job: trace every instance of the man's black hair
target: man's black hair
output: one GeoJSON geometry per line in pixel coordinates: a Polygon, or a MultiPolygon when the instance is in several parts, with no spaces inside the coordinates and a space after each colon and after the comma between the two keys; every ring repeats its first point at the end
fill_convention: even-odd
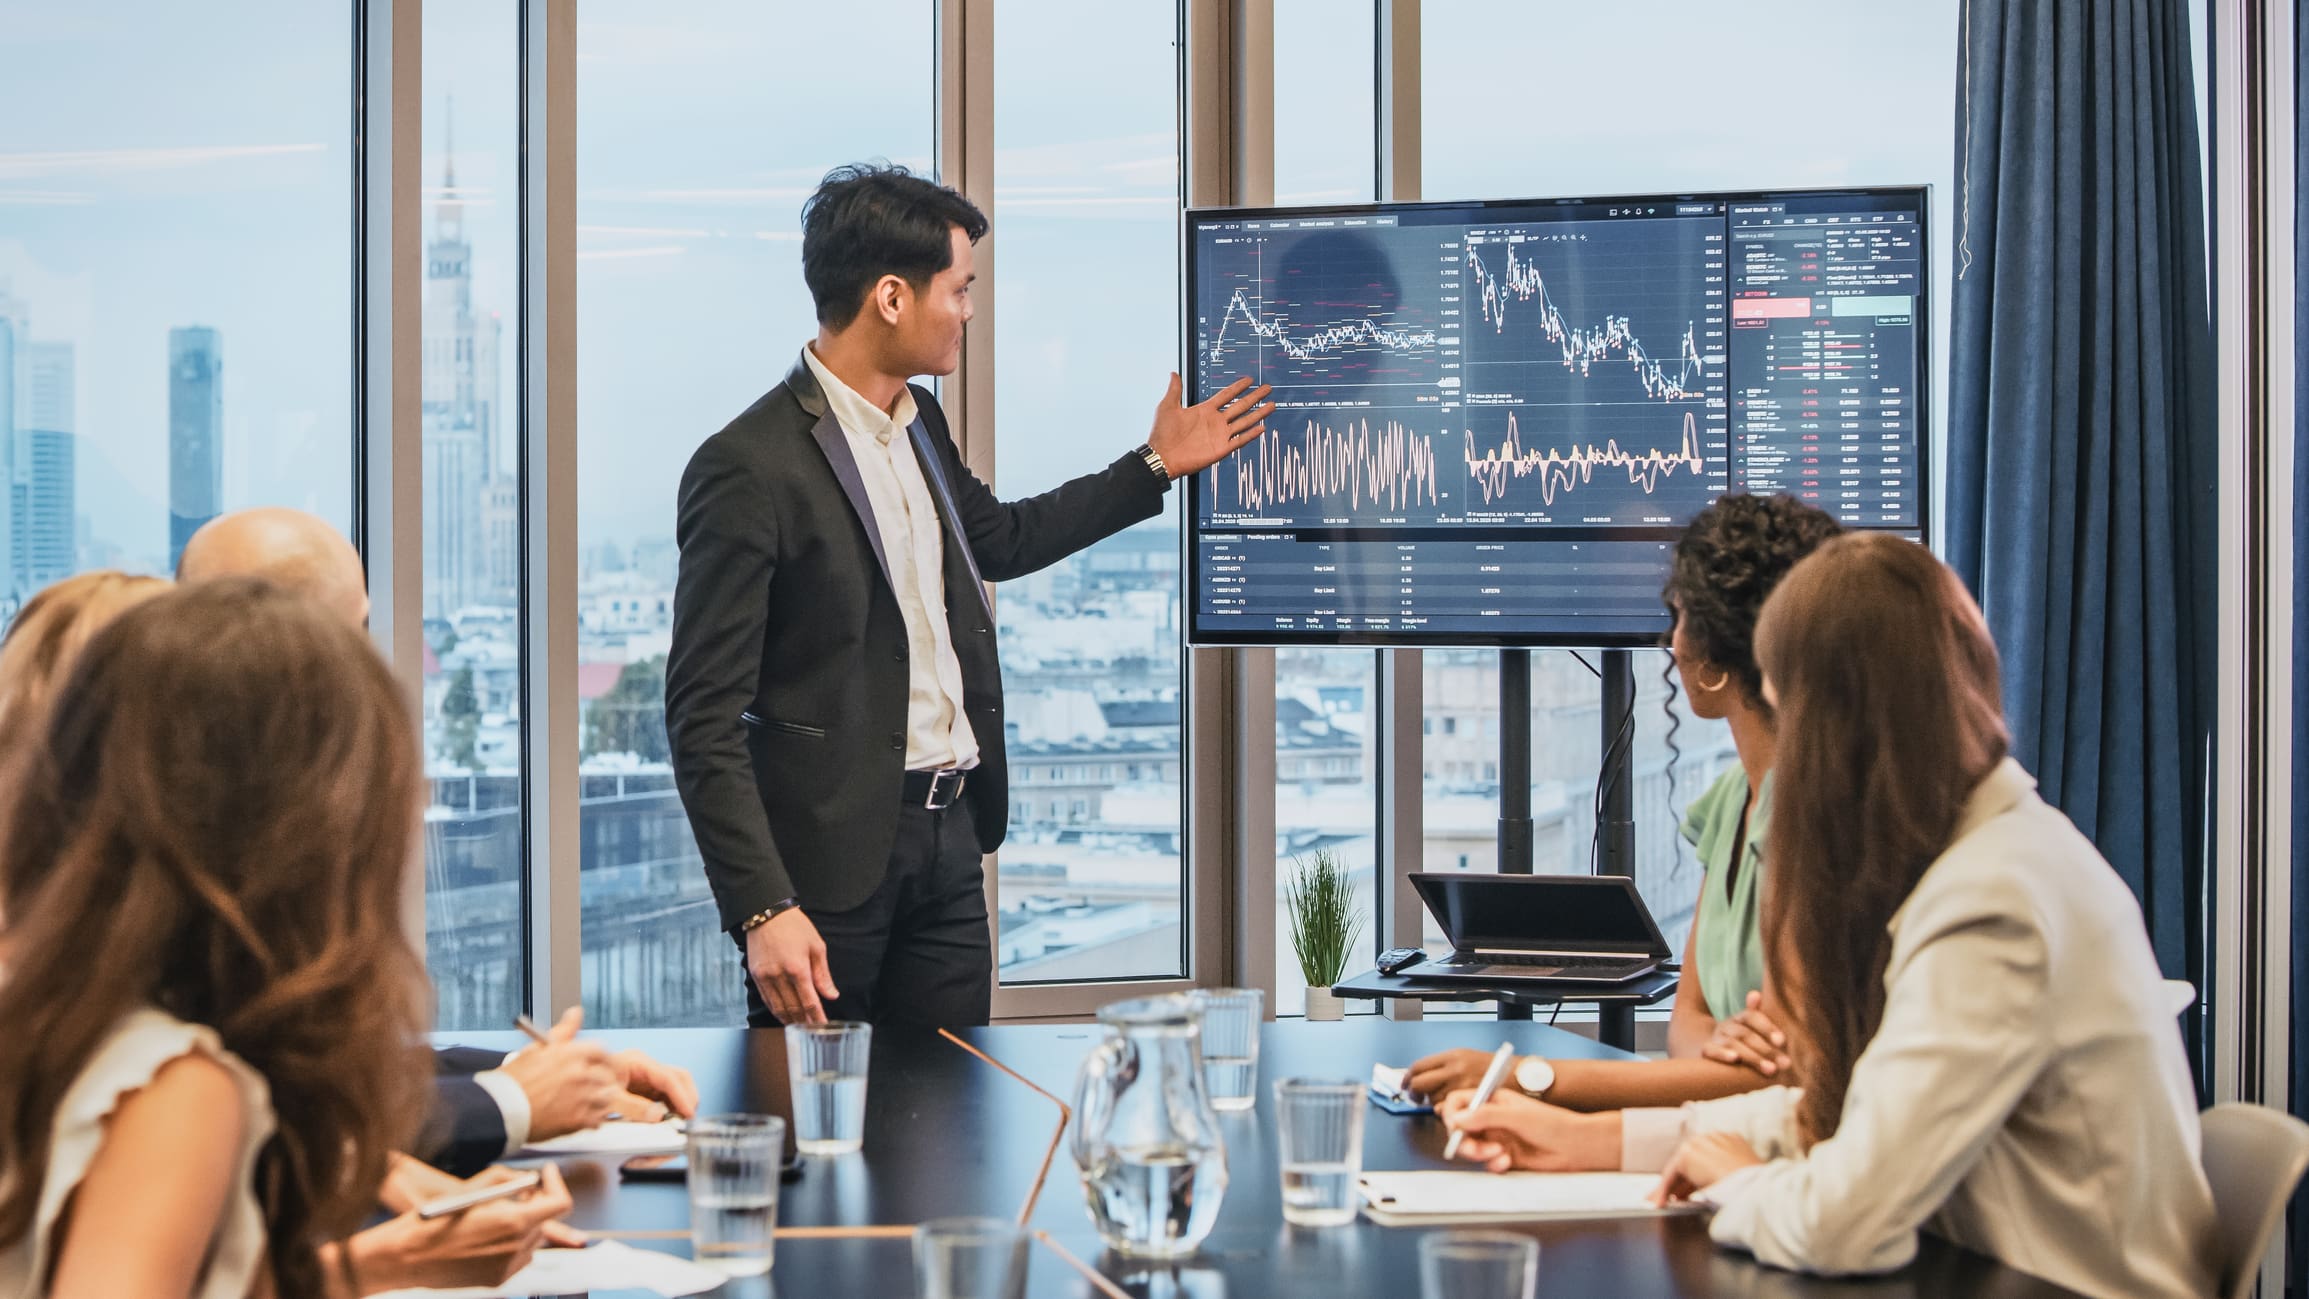
{"type": "Polygon", "coordinates": [[[803,270],[821,324],[838,329],[850,323],[861,309],[867,290],[884,275],[897,274],[919,289],[953,263],[950,230],[959,227],[973,244],[989,229],[987,219],[967,197],[893,163],[841,165],[828,173],[802,210],[803,270]]]}

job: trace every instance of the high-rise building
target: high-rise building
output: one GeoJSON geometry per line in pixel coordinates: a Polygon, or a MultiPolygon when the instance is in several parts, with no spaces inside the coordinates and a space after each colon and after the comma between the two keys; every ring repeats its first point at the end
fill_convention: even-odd
{"type": "Polygon", "coordinates": [[[452,138],[433,239],[428,242],[423,320],[422,416],[425,465],[425,614],[444,618],[471,604],[512,600],[517,590],[517,569],[509,582],[502,580],[504,543],[517,543],[517,526],[505,524],[498,458],[501,321],[475,310],[472,293],[472,247],[462,222],[465,200],[456,187],[452,138]]]}
{"type": "Polygon", "coordinates": [[[76,433],[76,371],[74,346],[71,342],[27,340],[20,344],[23,397],[19,429],[42,430],[71,434],[76,433]]]}
{"type": "Polygon", "coordinates": [[[169,566],[174,569],[191,534],[221,511],[223,450],[221,337],[214,328],[191,326],[169,330],[169,451],[170,533],[169,566]]]}
{"type": "Polygon", "coordinates": [[[491,602],[509,606],[518,603],[520,579],[520,510],[517,478],[513,473],[492,471],[483,490],[482,523],[485,535],[485,568],[482,594],[491,602]]]}
{"type": "Polygon", "coordinates": [[[20,328],[5,289],[0,287],[0,616],[10,616],[27,592],[23,586],[18,561],[23,495],[16,470],[16,382],[20,328]]]}
{"type": "Polygon", "coordinates": [[[72,433],[35,428],[24,439],[29,454],[27,467],[19,482],[23,542],[20,555],[21,589],[30,593],[71,575],[76,570],[75,521],[76,463],[75,439],[72,433]]]}
{"type": "Polygon", "coordinates": [[[76,409],[74,348],[69,342],[24,340],[17,345],[20,416],[16,433],[12,542],[17,587],[27,594],[71,574],[77,567],[73,530],[75,514],[76,409]]]}

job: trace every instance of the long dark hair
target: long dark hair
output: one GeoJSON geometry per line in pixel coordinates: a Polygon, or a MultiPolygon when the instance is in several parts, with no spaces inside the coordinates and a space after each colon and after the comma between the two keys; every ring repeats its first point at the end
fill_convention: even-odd
{"type": "Polygon", "coordinates": [[[407,1145],[425,1105],[423,973],[401,925],[401,886],[415,840],[420,776],[415,738],[396,683],[359,633],[320,610],[258,582],[219,580],[164,594],[122,614],[87,643],[38,731],[12,746],[0,782],[0,893],[10,924],[7,974],[0,997],[0,1241],[20,1240],[32,1226],[50,1155],[49,1142],[62,1096],[123,1017],[146,1004],[210,1029],[268,1082],[278,1130],[259,1155],[255,1189],[266,1220],[272,1281],[284,1296],[322,1292],[318,1243],[352,1232],[374,1205],[390,1151],[407,1145]]]}
{"type": "Polygon", "coordinates": [[[1835,1134],[1854,1062],[1880,1027],[1891,939],[1886,926],[1932,862],[1948,848],[1973,791],[2007,753],[1996,652],[1980,612],[1954,573],[1921,546],[1886,533],[1856,533],[1833,539],[1797,567],[1770,597],[1757,630],[1759,660],[1778,700],[1771,872],[1764,882],[1762,913],[1768,978],[1787,1014],[1797,1074],[1806,1082],[1797,1117],[1807,1144],[1835,1134]]]}

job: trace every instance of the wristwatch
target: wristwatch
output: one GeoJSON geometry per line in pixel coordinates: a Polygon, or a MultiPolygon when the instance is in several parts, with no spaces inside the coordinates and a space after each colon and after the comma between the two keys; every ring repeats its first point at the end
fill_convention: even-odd
{"type": "Polygon", "coordinates": [[[1168,490],[1173,480],[1171,473],[1161,455],[1148,443],[1143,443],[1132,453],[1144,462],[1162,483],[1164,490],[1168,490]]]}
{"type": "Polygon", "coordinates": [[[1549,1061],[1540,1056],[1525,1056],[1520,1059],[1513,1070],[1513,1079],[1518,1089],[1535,1098],[1542,1098],[1555,1082],[1555,1071],[1549,1061]]]}

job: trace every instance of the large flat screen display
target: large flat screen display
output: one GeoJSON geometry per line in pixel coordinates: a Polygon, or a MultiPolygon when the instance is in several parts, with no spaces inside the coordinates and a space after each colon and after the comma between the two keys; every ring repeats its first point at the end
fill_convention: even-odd
{"type": "Polygon", "coordinates": [[[1186,215],[1187,347],[1195,400],[1244,375],[1274,386],[1279,408],[1265,436],[1194,478],[1186,534],[1188,636],[1194,643],[1623,646],[1655,643],[1668,627],[1659,596],[1674,538],[1695,513],[1724,492],[1787,493],[1856,526],[1925,537],[1928,360],[1926,190],[1919,188],[1191,211],[1186,215]]]}

